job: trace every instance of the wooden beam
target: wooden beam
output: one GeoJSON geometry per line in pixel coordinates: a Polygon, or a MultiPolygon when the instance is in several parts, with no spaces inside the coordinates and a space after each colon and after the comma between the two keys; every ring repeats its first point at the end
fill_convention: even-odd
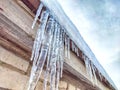
{"type": "Polygon", "coordinates": [[[6,88],[1,87],[0,86],[0,90],[11,90],[6,88]]]}
{"type": "Polygon", "coordinates": [[[12,22],[7,18],[3,15],[1,13],[0,15],[0,44],[4,47],[17,54],[18,54],[24,58],[28,60],[29,60],[31,53],[33,43],[33,39],[27,34],[22,30],[17,25],[12,22]]]}
{"type": "Polygon", "coordinates": [[[37,7],[38,8],[40,1],[41,0],[22,0],[24,4],[25,4],[34,12],[36,12],[37,7]]]}
{"type": "Polygon", "coordinates": [[[17,45],[21,45],[21,42],[23,44],[22,47],[23,49],[30,52],[32,49],[31,45],[33,44],[33,39],[29,37],[32,37],[30,36],[22,30],[21,29],[20,27],[15,24],[6,17],[4,17],[1,13],[0,15],[0,32],[3,32],[1,33],[0,34],[0,35],[4,37],[4,38],[8,38],[7,39],[12,41],[13,42],[19,44],[17,45]]]}
{"type": "Polygon", "coordinates": [[[26,10],[22,8],[21,7],[18,3],[17,4],[18,0],[0,0],[0,6],[1,10],[0,8],[0,13],[6,17],[15,24],[19,27],[21,28],[21,30],[28,34],[30,37],[34,38],[35,37],[38,26],[38,24],[36,24],[36,26],[33,30],[31,27],[33,20],[33,16],[32,16],[26,12],[26,10]]]}
{"type": "Polygon", "coordinates": [[[0,45],[12,52],[19,56],[25,58],[23,59],[29,60],[30,56],[30,55],[26,53],[28,52],[26,52],[20,48],[20,47],[6,39],[0,36],[0,45]]]}

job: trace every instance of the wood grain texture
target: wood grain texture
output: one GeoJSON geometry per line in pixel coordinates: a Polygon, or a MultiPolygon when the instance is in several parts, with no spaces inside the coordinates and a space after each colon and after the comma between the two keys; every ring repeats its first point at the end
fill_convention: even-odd
{"type": "Polygon", "coordinates": [[[4,47],[5,47],[9,50],[17,54],[18,54],[24,58],[28,60],[30,57],[32,49],[33,42],[32,38],[30,38],[28,34],[27,34],[16,25],[7,18],[1,14],[0,15],[0,44],[4,47]]]}

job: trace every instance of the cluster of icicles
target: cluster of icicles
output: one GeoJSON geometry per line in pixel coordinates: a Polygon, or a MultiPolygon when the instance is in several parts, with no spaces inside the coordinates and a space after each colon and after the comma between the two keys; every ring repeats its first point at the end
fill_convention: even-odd
{"type": "Polygon", "coordinates": [[[69,57],[70,59],[70,40],[68,36],[65,32],[65,31],[53,17],[54,16],[51,16],[48,10],[46,10],[42,11],[43,6],[44,5],[40,4],[39,8],[38,8],[36,16],[34,20],[32,28],[34,28],[34,26],[41,12],[40,22],[41,22],[35,39],[33,47],[31,59],[33,62],[33,64],[30,77],[29,83],[28,90],[34,90],[36,86],[38,81],[39,81],[40,76],[43,69],[45,66],[44,80],[44,85],[43,90],[47,90],[46,89],[47,82],[49,77],[50,79],[50,90],[58,90],[58,88],[60,77],[62,77],[63,64],[64,60],[64,55],[65,53],[65,57],[69,57]],[[46,66],[45,64],[46,62],[46,66]]]}
{"type": "MultiPolygon", "coordinates": [[[[46,90],[46,88],[48,80],[49,78],[50,86],[50,90],[58,90],[59,81],[62,76],[63,67],[64,57],[70,59],[70,45],[73,45],[72,46],[71,48],[73,52],[75,52],[78,57],[79,55],[78,48],[71,40],[71,44],[70,43],[70,39],[68,35],[66,34],[65,29],[63,29],[50,13],[48,10],[43,10],[43,4],[41,3],[37,11],[35,18],[33,22],[32,28],[34,28],[34,27],[36,23],[39,18],[38,18],[40,15],[40,24],[37,33],[34,43],[32,52],[31,61],[33,61],[33,66],[32,66],[30,78],[28,86],[28,90],[34,90],[40,78],[43,68],[45,69],[44,77],[44,81],[43,90],[46,90]]],[[[96,68],[94,68],[94,65],[88,59],[84,54],[83,57],[84,58],[87,71],[92,81],[93,75],[97,84],[96,74],[95,73],[96,68]]]]}

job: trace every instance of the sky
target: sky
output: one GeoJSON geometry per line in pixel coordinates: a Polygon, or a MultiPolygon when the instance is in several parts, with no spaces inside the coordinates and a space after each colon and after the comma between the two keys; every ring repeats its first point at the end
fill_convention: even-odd
{"type": "Polygon", "coordinates": [[[79,31],[81,35],[84,39],[93,52],[100,63],[104,68],[115,84],[117,86],[118,90],[120,90],[120,0],[63,0],[58,0],[58,1],[67,15],[75,25],[79,31]]]}

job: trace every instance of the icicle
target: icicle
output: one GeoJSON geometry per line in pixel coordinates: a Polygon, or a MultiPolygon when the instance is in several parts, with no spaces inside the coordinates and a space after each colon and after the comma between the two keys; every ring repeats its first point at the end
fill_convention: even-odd
{"type": "Polygon", "coordinates": [[[64,43],[63,39],[64,41],[63,36],[63,32],[61,28],[60,30],[59,43],[59,52],[58,50],[59,54],[58,52],[58,58],[56,64],[57,68],[56,71],[57,69],[56,76],[56,90],[58,90],[59,81],[60,79],[60,74],[61,76],[62,77],[63,64],[64,58],[63,59],[64,55],[63,52],[64,54],[64,47],[63,49],[64,45],[64,43]]]}
{"type": "Polygon", "coordinates": [[[35,17],[32,25],[32,29],[33,29],[36,23],[41,11],[43,7],[43,4],[41,2],[36,13],[36,16],[35,17]]]}
{"type": "Polygon", "coordinates": [[[40,48],[41,47],[41,43],[43,38],[45,28],[48,17],[49,14],[48,11],[44,11],[41,16],[41,23],[36,36],[34,43],[32,52],[31,61],[33,60],[34,62],[35,65],[36,63],[36,61],[38,57],[40,48]]]}
{"type": "Polygon", "coordinates": [[[68,59],[70,59],[70,39],[71,38],[67,37],[67,49],[68,55],[68,59]]]}
{"type": "Polygon", "coordinates": [[[93,84],[94,86],[93,77],[92,68],[90,60],[88,58],[88,66],[89,72],[88,70],[91,81],[93,84]]]}
{"type": "Polygon", "coordinates": [[[60,48],[61,46],[60,51],[60,77],[62,77],[63,68],[64,56],[65,58],[64,53],[64,41],[65,33],[64,29],[61,29],[61,37],[60,42],[61,40],[61,44],[60,48]]]}
{"type": "Polygon", "coordinates": [[[74,50],[77,55],[78,53],[78,49],[76,45],[73,45],[76,47],[74,49],[76,50],[74,50]]]}
{"type": "MultiPolygon", "coordinates": [[[[83,54],[82,55],[83,60],[84,58],[86,69],[87,75],[90,76],[91,81],[93,84],[94,86],[93,77],[95,81],[96,86],[97,85],[97,81],[96,72],[95,74],[96,69],[90,60],[83,54]]],[[[99,76],[100,76],[100,75],[99,74],[99,76]]]]}
{"type": "Polygon", "coordinates": [[[76,47],[76,52],[77,56],[79,56],[78,47],[76,47]]]}
{"type": "Polygon", "coordinates": [[[33,70],[35,71],[31,71],[30,82],[29,83],[28,90],[34,90],[35,87],[39,79],[44,65],[47,54],[48,46],[49,46],[49,42],[47,42],[48,39],[46,38],[50,38],[46,35],[46,36],[41,48],[40,57],[39,54],[40,47],[39,48],[37,47],[42,45],[41,44],[41,43],[43,39],[44,35],[44,31],[48,17],[49,14],[48,11],[44,11],[43,14],[43,16],[42,21],[43,21],[39,30],[42,30],[40,36],[41,34],[40,38],[41,36],[40,40],[38,35],[37,40],[39,41],[36,41],[37,43],[36,47],[34,48],[36,48],[34,61],[33,60],[33,65],[32,70],[33,70]],[[37,62],[37,67],[36,65],[37,62]],[[37,61],[38,59],[38,63],[37,61]],[[38,57],[39,56],[39,59],[38,57]]]}
{"type": "Polygon", "coordinates": [[[79,53],[78,48],[74,43],[72,40],[72,51],[76,53],[77,56],[79,56],[79,53]]]}
{"type": "Polygon", "coordinates": [[[67,45],[68,47],[67,43],[68,45],[67,40],[67,35],[65,33],[65,56],[67,59],[68,55],[68,50],[67,47],[68,49],[67,45]]]}
{"type": "Polygon", "coordinates": [[[39,57],[37,65],[38,65],[38,70],[40,70],[40,75],[41,73],[43,68],[47,55],[47,54],[49,51],[49,46],[51,45],[53,34],[52,35],[53,31],[52,30],[54,29],[51,29],[49,24],[48,23],[46,30],[45,36],[45,40],[43,42],[42,49],[41,50],[40,57],[39,57]]]}
{"type": "MultiPolygon", "coordinates": [[[[57,60],[56,65],[56,81],[55,90],[58,90],[59,83],[60,77],[60,73],[61,65],[60,64],[61,60],[64,61],[60,58],[62,57],[59,55],[57,60]]],[[[60,51],[59,54],[62,53],[61,52],[60,48],[59,50],[60,51]]]]}
{"type": "Polygon", "coordinates": [[[95,81],[96,86],[97,84],[97,79],[95,71],[96,71],[96,70],[93,64],[91,64],[93,74],[95,81]]]}
{"type": "Polygon", "coordinates": [[[103,78],[100,72],[99,71],[99,75],[101,82],[103,78]]]}
{"type": "Polygon", "coordinates": [[[93,78],[91,65],[90,61],[84,54],[83,56],[85,63],[87,75],[90,76],[91,82],[93,82],[93,79],[91,78],[93,78]]]}
{"type": "MultiPolygon", "coordinates": [[[[49,46],[49,49],[47,59],[47,63],[45,75],[44,80],[44,85],[43,90],[46,90],[46,88],[48,77],[50,70],[50,61],[51,51],[52,41],[49,42],[51,42],[49,46]]],[[[51,35],[53,39],[54,26],[54,20],[51,16],[48,21],[48,26],[50,32],[51,29],[51,32],[52,30],[51,35]]],[[[52,39],[51,38],[51,40],[52,40],[52,39]]]]}
{"type": "Polygon", "coordinates": [[[60,77],[60,61],[58,59],[57,61],[56,65],[57,63],[57,67],[56,80],[56,90],[58,90],[59,83],[60,77]]]}
{"type": "Polygon", "coordinates": [[[72,40],[71,43],[72,41],[72,51],[74,51],[74,45],[73,47],[74,44],[72,40]]]}
{"type": "Polygon", "coordinates": [[[89,71],[88,73],[89,69],[88,71],[89,66],[89,62],[86,56],[83,54],[83,56],[85,64],[87,75],[89,75],[89,71]]]}
{"type": "MultiPolygon", "coordinates": [[[[43,89],[46,90],[47,80],[48,82],[48,77],[50,74],[50,90],[58,90],[58,88],[60,77],[62,77],[63,68],[64,58],[64,50],[66,50],[66,57],[70,58],[70,39],[66,34],[64,29],[63,28],[61,29],[60,25],[54,20],[52,16],[49,16],[49,12],[47,11],[43,11],[40,20],[41,22],[34,42],[33,49],[32,53],[31,60],[33,60],[33,65],[31,71],[30,79],[29,81],[28,90],[34,90],[39,79],[45,63],[45,61],[47,61],[46,70],[44,76],[44,85],[43,89]],[[49,19],[48,20],[48,16],[49,18],[49,19]],[[64,44],[65,42],[65,46],[64,44]]],[[[33,28],[35,24],[41,11],[40,8],[41,10],[43,6],[39,6],[39,8],[38,10],[32,26],[33,28]]]]}
{"type": "Polygon", "coordinates": [[[50,61],[51,59],[50,64],[51,71],[50,74],[50,90],[54,90],[55,88],[55,81],[56,77],[55,79],[56,75],[56,62],[58,58],[57,58],[59,47],[59,40],[60,30],[57,22],[55,25],[54,37],[53,40],[52,53],[51,57],[50,61]]]}

